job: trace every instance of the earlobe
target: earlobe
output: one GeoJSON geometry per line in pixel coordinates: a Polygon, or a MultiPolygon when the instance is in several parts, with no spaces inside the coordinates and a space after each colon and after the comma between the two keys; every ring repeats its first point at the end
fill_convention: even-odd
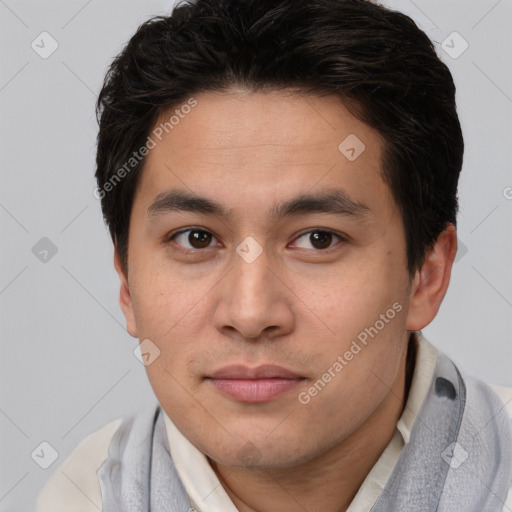
{"type": "Polygon", "coordinates": [[[422,269],[417,271],[414,277],[411,289],[410,302],[406,326],[407,330],[420,330],[430,323],[435,317],[446,293],[449,284],[453,262],[457,251],[457,242],[456,229],[453,224],[448,223],[444,231],[439,235],[433,249],[427,253],[422,269]]]}
{"type": "Polygon", "coordinates": [[[120,305],[126,320],[126,327],[129,334],[134,337],[138,338],[133,308],[133,304],[127,276],[122,266],[117,246],[114,246],[114,266],[119,277],[120,281],[120,292],[119,299],[120,305]]]}

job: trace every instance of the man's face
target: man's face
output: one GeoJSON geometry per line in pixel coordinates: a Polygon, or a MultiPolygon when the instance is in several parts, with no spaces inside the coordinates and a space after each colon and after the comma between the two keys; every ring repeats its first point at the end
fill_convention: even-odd
{"type": "MultiPolygon", "coordinates": [[[[179,120],[148,154],[133,205],[129,231],[128,282],[131,300],[125,309],[130,334],[156,345],[161,353],[147,368],[149,379],[161,406],[183,434],[204,453],[222,465],[287,467],[313,459],[357,431],[390,397],[390,389],[395,385],[408,338],[406,324],[410,290],[404,231],[399,211],[381,174],[382,140],[377,132],[351,116],[337,97],[303,96],[287,92],[251,93],[235,90],[225,93],[206,93],[195,96],[198,104],[179,120]],[[216,203],[225,215],[201,201],[176,201],[176,192],[216,203]],[[262,372],[252,372],[263,365],[279,366],[262,372]],[[321,197],[319,201],[304,201],[306,196],[321,197]],[[328,195],[339,198],[337,202],[324,199],[328,195]]],[[[167,121],[175,109],[161,118],[167,121]]]]}

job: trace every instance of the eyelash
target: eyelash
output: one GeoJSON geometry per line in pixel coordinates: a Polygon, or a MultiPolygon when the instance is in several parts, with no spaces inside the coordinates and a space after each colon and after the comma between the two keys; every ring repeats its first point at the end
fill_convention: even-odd
{"type": "MultiPolygon", "coordinates": [[[[298,235],[295,240],[296,240],[306,235],[314,233],[325,233],[336,236],[340,242],[345,242],[349,240],[349,237],[335,231],[325,228],[315,228],[298,235]]],[[[164,238],[163,242],[167,244],[173,241],[178,236],[184,233],[197,231],[209,234],[216,238],[214,234],[207,230],[199,227],[190,227],[169,234],[164,238]]],[[[195,248],[189,249],[177,244],[181,251],[188,253],[196,253],[210,248],[209,246],[202,249],[195,248]]],[[[338,244],[332,246],[325,249],[311,249],[314,251],[327,253],[338,244]]]]}

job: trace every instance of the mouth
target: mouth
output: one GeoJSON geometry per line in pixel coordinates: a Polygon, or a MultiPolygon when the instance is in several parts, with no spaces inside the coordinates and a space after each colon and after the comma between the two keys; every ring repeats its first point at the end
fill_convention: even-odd
{"type": "Polygon", "coordinates": [[[265,365],[254,368],[250,368],[242,365],[232,365],[220,369],[207,376],[206,379],[216,390],[226,396],[239,402],[248,403],[262,403],[267,402],[297,387],[306,378],[282,367],[271,365],[265,365]]]}

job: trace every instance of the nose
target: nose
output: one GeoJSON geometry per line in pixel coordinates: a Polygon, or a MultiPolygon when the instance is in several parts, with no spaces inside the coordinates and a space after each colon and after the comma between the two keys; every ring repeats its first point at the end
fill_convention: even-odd
{"type": "Polygon", "coordinates": [[[239,340],[261,341],[290,333],[294,326],[294,317],[292,307],[293,293],[285,284],[286,280],[276,264],[272,264],[264,250],[254,261],[246,260],[235,252],[233,259],[233,266],[215,290],[218,295],[214,320],[216,328],[226,335],[239,340]]]}

